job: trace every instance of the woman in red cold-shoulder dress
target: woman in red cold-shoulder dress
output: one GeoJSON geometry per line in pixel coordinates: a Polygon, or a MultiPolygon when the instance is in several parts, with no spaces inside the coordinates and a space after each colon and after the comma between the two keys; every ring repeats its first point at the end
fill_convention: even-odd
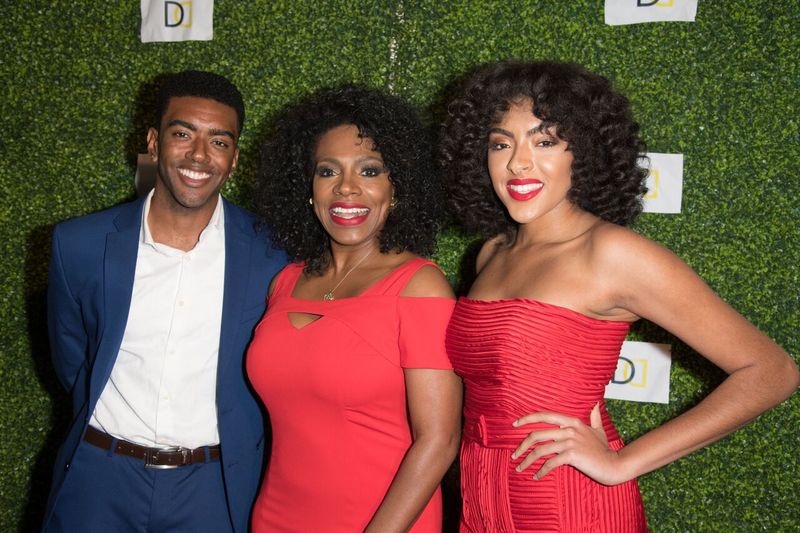
{"type": "Polygon", "coordinates": [[[254,532],[440,532],[443,523],[439,482],[454,458],[459,440],[461,385],[453,372],[444,347],[444,334],[455,302],[449,284],[437,266],[415,254],[432,253],[443,194],[432,165],[432,144],[409,107],[398,99],[363,87],[351,86],[319,92],[286,113],[266,147],[258,181],[257,208],[271,230],[273,241],[283,246],[296,263],[285,268],[271,284],[267,313],[257,328],[247,358],[247,373],[269,412],[273,437],[271,459],[251,518],[254,532]]]}

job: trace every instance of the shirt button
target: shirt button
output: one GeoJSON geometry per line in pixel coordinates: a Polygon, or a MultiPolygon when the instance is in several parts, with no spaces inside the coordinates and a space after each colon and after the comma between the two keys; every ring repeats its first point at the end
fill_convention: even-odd
{"type": "Polygon", "coordinates": [[[184,301],[182,300],[179,301],[179,306],[182,307],[184,306],[184,301]]]}

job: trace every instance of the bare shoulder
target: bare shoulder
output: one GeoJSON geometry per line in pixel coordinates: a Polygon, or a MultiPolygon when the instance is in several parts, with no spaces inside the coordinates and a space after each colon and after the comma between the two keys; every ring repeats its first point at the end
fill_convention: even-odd
{"type": "Polygon", "coordinates": [[[454,293],[447,279],[444,274],[437,266],[429,265],[424,265],[416,271],[400,295],[408,297],[442,297],[451,299],[455,298],[454,293]]]}
{"type": "Polygon", "coordinates": [[[483,244],[479,253],[476,259],[476,273],[480,273],[492,257],[494,256],[498,249],[507,244],[507,238],[503,233],[488,240],[483,244]]]}
{"type": "Polygon", "coordinates": [[[676,255],[664,246],[641,235],[627,228],[609,223],[604,223],[593,230],[590,250],[591,260],[597,268],[609,272],[614,272],[623,276],[634,270],[639,272],[643,269],[657,268],[661,265],[668,266],[676,262],[684,264],[676,255]]]}
{"type": "Polygon", "coordinates": [[[677,335],[681,327],[672,323],[668,314],[686,314],[686,309],[705,298],[718,299],[698,275],[681,259],[666,247],[626,228],[607,224],[598,228],[592,238],[590,261],[595,279],[603,281],[599,284],[604,290],[607,303],[618,309],[622,309],[655,322],[677,335]]]}

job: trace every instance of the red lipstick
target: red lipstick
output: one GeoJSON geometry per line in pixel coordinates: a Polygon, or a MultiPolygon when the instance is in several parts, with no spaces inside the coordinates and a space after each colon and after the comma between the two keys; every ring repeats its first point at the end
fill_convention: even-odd
{"type": "Polygon", "coordinates": [[[355,226],[364,222],[368,217],[370,212],[369,208],[361,204],[348,203],[342,202],[335,202],[330,206],[328,211],[332,221],[336,224],[344,226],[355,226]]]}
{"type": "Polygon", "coordinates": [[[526,201],[532,199],[540,193],[543,187],[543,183],[536,179],[522,179],[517,178],[507,181],[506,188],[510,197],[518,201],[526,201]]]}

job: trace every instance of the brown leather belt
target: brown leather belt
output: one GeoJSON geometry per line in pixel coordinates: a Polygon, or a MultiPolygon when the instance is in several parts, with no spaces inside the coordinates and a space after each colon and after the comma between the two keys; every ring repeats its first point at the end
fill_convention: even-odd
{"type": "Polygon", "coordinates": [[[105,450],[110,450],[116,440],[116,445],[113,450],[114,453],[144,460],[144,466],[150,468],[158,468],[162,469],[175,468],[186,465],[206,463],[206,448],[208,452],[208,461],[219,461],[220,453],[219,445],[190,449],[181,447],[159,448],[148,447],[115,438],[110,435],[88,425],[83,441],[105,450]]]}

